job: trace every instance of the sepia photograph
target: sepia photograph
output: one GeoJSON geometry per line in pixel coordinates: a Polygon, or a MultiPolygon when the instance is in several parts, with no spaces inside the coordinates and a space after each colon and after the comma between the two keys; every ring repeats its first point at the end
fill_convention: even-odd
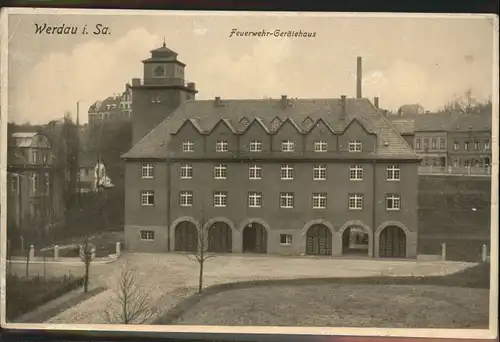
{"type": "Polygon", "coordinates": [[[12,329],[47,329],[383,336],[497,338],[498,313],[498,16],[486,15],[319,13],[12,9],[2,9],[0,176],[2,325],[12,329]]]}

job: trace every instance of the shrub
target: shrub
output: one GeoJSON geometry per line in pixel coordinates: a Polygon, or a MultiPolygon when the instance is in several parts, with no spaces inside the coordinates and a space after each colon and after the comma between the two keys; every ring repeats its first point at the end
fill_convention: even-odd
{"type": "Polygon", "coordinates": [[[78,288],[83,285],[83,277],[75,277],[71,275],[66,275],[57,278],[31,277],[28,278],[15,275],[7,275],[6,280],[6,317],[8,321],[13,319],[33,310],[38,307],[65,294],[78,288]]]}

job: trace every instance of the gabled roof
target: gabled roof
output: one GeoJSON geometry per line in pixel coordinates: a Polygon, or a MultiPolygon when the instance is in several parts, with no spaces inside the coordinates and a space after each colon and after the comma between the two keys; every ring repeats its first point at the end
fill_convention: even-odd
{"type": "Polygon", "coordinates": [[[391,120],[391,122],[395,129],[403,135],[409,135],[414,134],[415,130],[415,124],[414,120],[402,119],[396,120],[391,120]]]}
{"type": "Polygon", "coordinates": [[[485,114],[477,114],[463,114],[459,115],[457,119],[453,122],[450,131],[460,132],[469,131],[491,131],[492,125],[492,119],[491,115],[485,114]]]}
{"type": "Polygon", "coordinates": [[[35,132],[17,132],[12,134],[12,140],[15,145],[15,147],[20,148],[34,147],[41,148],[50,148],[50,143],[47,137],[43,134],[35,132]]]}
{"type": "Polygon", "coordinates": [[[158,158],[162,159],[168,157],[168,144],[171,134],[175,134],[188,120],[195,121],[199,131],[210,131],[222,119],[236,128],[242,126],[238,123],[243,117],[253,118],[252,123],[245,128],[237,129],[241,134],[257,120],[269,132],[272,120],[278,117],[282,122],[289,120],[300,129],[305,118],[309,117],[316,122],[321,119],[335,132],[340,133],[355,119],[367,132],[378,135],[378,142],[376,155],[382,157],[417,158],[416,155],[397,131],[367,99],[346,99],[346,119],[340,119],[341,113],[340,99],[302,99],[294,100],[293,106],[282,107],[280,100],[266,99],[256,99],[254,100],[224,100],[224,106],[215,106],[213,100],[193,100],[185,102],[161,123],[136,144],[130,151],[124,154],[122,158],[158,158]]]}

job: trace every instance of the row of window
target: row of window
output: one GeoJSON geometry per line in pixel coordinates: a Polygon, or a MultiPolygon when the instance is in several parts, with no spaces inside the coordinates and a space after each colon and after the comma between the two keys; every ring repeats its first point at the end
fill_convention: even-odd
{"type": "MultiPolygon", "coordinates": [[[[295,152],[295,142],[288,140],[283,140],[281,143],[281,152],[295,152]]],[[[314,141],[314,152],[328,152],[328,145],[326,141],[314,141]]],[[[362,152],[362,142],[358,140],[349,141],[349,152],[362,152]]],[[[262,141],[254,140],[249,142],[249,152],[262,152],[262,141]]],[[[229,146],[228,141],[220,140],[216,142],[216,152],[229,152],[229,146]]],[[[195,143],[192,141],[182,141],[182,152],[195,152],[195,143]]]]}
{"type": "MultiPolygon", "coordinates": [[[[348,208],[351,210],[363,210],[364,195],[358,193],[348,194],[348,208]]],[[[279,199],[279,204],[280,208],[289,209],[294,208],[295,204],[295,194],[292,192],[281,192],[279,199]]],[[[311,204],[313,209],[327,209],[327,193],[313,193],[311,199],[311,204]]],[[[400,210],[401,202],[400,194],[386,194],[386,209],[389,211],[396,211],[400,210]]],[[[261,208],[263,204],[263,194],[260,192],[248,192],[248,207],[253,208],[261,208]]],[[[179,194],[179,205],[182,207],[192,207],[194,203],[194,195],[193,191],[181,191],[179,194]]],[[[228,193],[224,191],[217,191],[213,193],[213,207],[227,207],[228,199],[228,193]]],[[[154,199],[155,193],[151,190],[145,190],[141,192],[141,204],[144,206],[150,206],[154,205],[154,199]]]]}
{"type": "MultiPolygon", "coordinates": [[[[326,180],[327,176],[327,164],[318,164],[313,166],[313,180],[326,180]]],[[[294,180],[294,164],[281,164],[280,174],[281,180],[294,180]]],[[[254,180],[262,179],[263,175],[263,169],[262,165],[256,164],[251,164],[248,168],[249,179],[254,180]]],[[[392,181],[399,181],[401,173],[399,165],[389,165],[386,170],[386,179],[392,181]]],[[[214,179],[221,180],[227,179],[228,172],[226,164],[216,164],[213,168],[214,179]]],[[[363,180],[364,174],[363,165],[351,165],[349,171],[350,180],[363,180]]],[[[192,164],[181,164],[180,169],[180,179],[192,179],[194,174],[192,164]]],[[[147,179],[154,178],[154,164],[142,164],[142,178],[147,179]]]]}
{"type": "MultiPolygon", "coordinates": [[[[440,138],[439,141],[439,149],[445,149],[445,138],[440,138]]],[[[429,149],[429,139],[425,138],[423,140],[423,149],[429,149]]],[[[490,143],[488,139],[484,141],[483,148],[485,150],[489,150],[490,148],[490,143]]],[[[431,139],[431,149],[437,149],[437,139],[431,139]]],[[[481,143],[478,141],[474,141],[474,150],[480,150],[481,148],[481,143]]],[[[416,149],[421,149],[421,139],[416,139],[416,149]]],[[[453,146],[453,150],[459,150],[460,143],[458,142],[454,142],[453,146]]],[[[470,142],[466,141],[468,142],[464,142],[464,150],[469,150],[470,146],[470,142]]]]}
{"type": "MultiPolygon", "coordinates": [[[[141,230],[140,233],[140,239],[144,241],[154,241],[155,239],[155,232],[151,230],[141,230]]],[[[280,244],[288,246],[292,244],[292,237],[294,237],[290,234],[280,234],[280,244]]]]}

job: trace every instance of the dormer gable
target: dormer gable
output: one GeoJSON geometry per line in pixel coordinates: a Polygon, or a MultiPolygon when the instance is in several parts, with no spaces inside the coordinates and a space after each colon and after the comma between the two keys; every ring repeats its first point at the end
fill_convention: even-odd
{"type": "Polygon", "coordinates": [[[332,134],[334,134],[335,133],[333,128],[331,127],[329,123],[324,120],[323,118],[319,118],[313,125],[311,125],[308,131],[308,133],[311,133],[319,130],[320,131],[328,131],[332,134]]]}
{"type": "Polygon", "coordinates": [[[193,118],[189,118],[184,121],[177,130],[175,130],[170,134],[174,135],[178,135],[181,132],[189,129],[193,129],[199,134],[203,134],[204,132],[197,120],[193,118]]]}
{"type": "Polygon", "coordinates": [[[278,134],[281,130],[285,129],[287,126],[291,125],[299,134],[303,134],[303,132],[302,130],[292,118],[288,117],[281,123],[281,124],[278,128],[278,129],[274,131],[274,134],[278,134]]]}
{"type": "Polygon", "coordinates": [[[377,135],[373,132],[371,132],[365,126],[363,122],[356,117],[353,117],[347,124],[344,128],[340,133],[342,135],[352,129],[361,128],[366,134],[377,135]]]}
{"type": "Polygon", "coordinates": [[[310,129],[314,124],[314,120],[308,116],[302,121],[302,124],[306,131],[310,129]]]}
{"type": "Polygon", "coordinates": [[[265,124],[259,117],[255,117],[244,129],[241,133],[244,134],[255,127],[259,128],[257,129],[262,129],[266,134],[270,134],[271,132],[270,130],[265,124]]]}
{"type": "Polygon", "coordinates": [[[234,127],[228,119],[223,118],[218,121],[215,124],[206,134],[210,135],[214,132],[221,130],[223,131],[227,129],[227,133],[236,134],[237,132],[236,128],[234,127]]]}

